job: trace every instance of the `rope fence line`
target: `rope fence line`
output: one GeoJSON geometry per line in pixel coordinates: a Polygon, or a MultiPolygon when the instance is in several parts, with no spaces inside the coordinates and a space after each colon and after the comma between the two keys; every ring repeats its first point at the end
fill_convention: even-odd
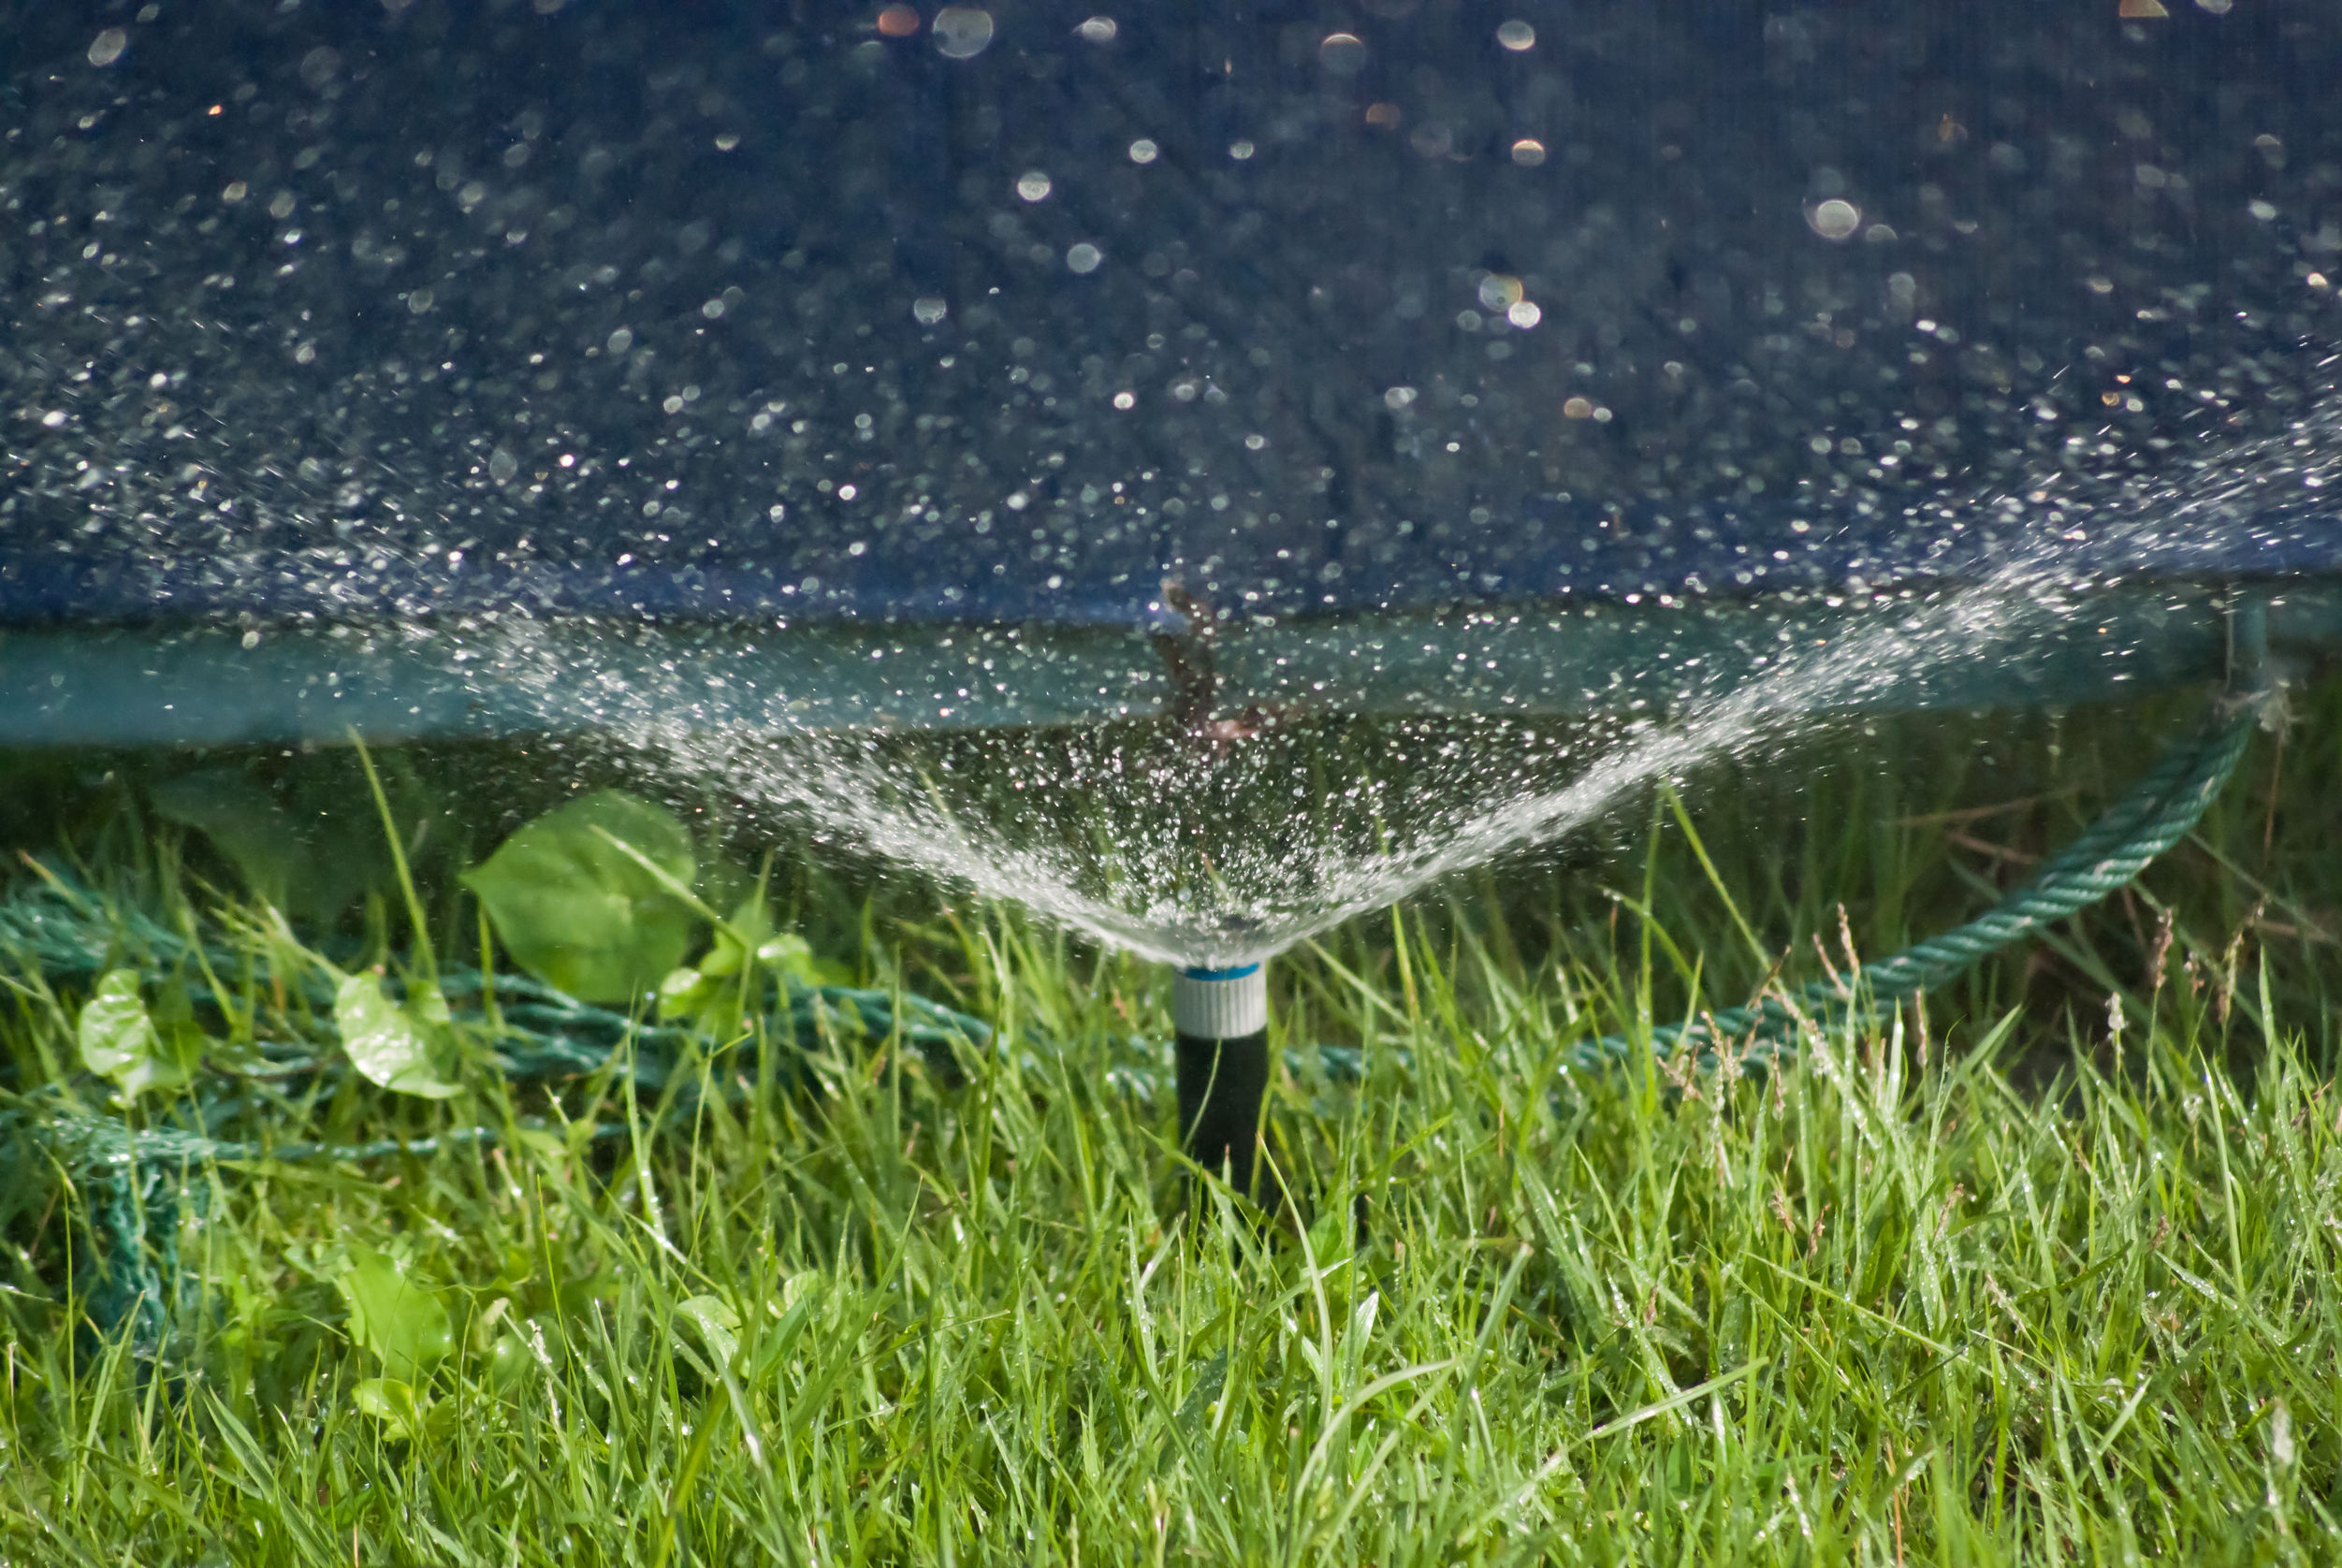
{"type": "MultiPolygon", "coordinates": [[[[2126,887],[2151,863],[2192,830],[2233,775],[2259,721],[2256,710],[2232,718],[2199,745],[2176,748],[2099,820],[2044,864],[2034,878],[1972,921],[1860,968],[1839,981],[1820,981],[1686,1023],[1654,1026],[1648,1036],[1653,1054],[1666,1058],[1680,1050],[1696,1050],[1701,1067],[1715,1067],[1737,1041],[1738,1065],[1756,1068],[1780,1056],[1806,1020],[1830,1020],[1891,1005],[1955,979],[1988,956],[2126,887]]],[[[1627,1060],[1638,1046],[1636,1036],[1611,1035],[1579,1047],[1569,1065],[1577,1071],[1605,1071],[1627,1060]]]]}

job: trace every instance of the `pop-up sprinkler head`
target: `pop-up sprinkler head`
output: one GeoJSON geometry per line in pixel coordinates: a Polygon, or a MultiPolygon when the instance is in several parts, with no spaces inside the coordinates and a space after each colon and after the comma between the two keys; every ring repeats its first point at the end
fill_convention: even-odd
{"type": "Polygon", "coordinates": [[[1186,1145],[1191,1157],[1207,1170],[1221,1171],[1238,1191],[1251,1190],[1261,1109],[1268,1078],[1266,989],[1263,965],[1256,962],[1227,968],[1188,967],[1175,980],[1173,1002],[1179,1111],[1186,1145]]]}

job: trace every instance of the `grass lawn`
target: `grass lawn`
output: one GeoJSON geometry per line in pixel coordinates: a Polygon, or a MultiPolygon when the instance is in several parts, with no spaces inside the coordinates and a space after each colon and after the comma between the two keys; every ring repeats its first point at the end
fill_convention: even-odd
{"type": "MultiPolygon", "coordinates": [[[[1264,1215],[1216,1186],[1188,1202],[1166,1082],[1167,977],[956,896],[806,851],[749,822],[693,819],[746,867],[781,846],[756,906],[811,943],[766,954],[799,976],[920,994],[994,1023],[992,1041],[916,1049],[827,1011],[790,1048],[753,1005],[755,961],[710,962],[677,1010],[708,1042],[560,1079],[499,1073],[490,1047],[525,1009],[479,1013],[479,965],[513,967],[458,877],[537,807],[501,781],[594,763],[417,754],[380,759],[415,878],[359,848],[338,934],[269,918],[247,882],[330,909],[324,860],[255,872],[216,801],[197,832],[186,759],[12,759],[12,777],[70,804],[7,831],[85,899],[103,951],[77,969],[14,938],[5,957],[0,1561],[88,1564],[1398,1561],[2335,1561],[2342,1549],[2342,1096],[2333,1091],[2342,962],[2342,686],[2298,693],[2291,733],[2261,740],[2200,831],[2126,892],[1915,1008],[1822,1038],[1770,1078],[1678,1076],[1645,1054],[1607,1079],[1556,1081],[1574,1044],[1813,980],[1965,918],[2073,831],[2191,717],[2191,697],[2100,712],[1880,721],[1790,757],[1695,781],[1680,820],[1664,799],[1590,841],[1453,884],[1278,961],[1271,1148],[1296,1202],[1264,1215]],[[414,982],[440,973],[454,1023],[414,1001],[358,1045],[345,984],[381,960],[414,982]],[[187,1135],[184,1157],[125,1169],[40,1128],[72,1116],[187,1135]],[[269,1158],[278,1142],[409,1138],[477,1125],[495,1134],[355,1161],[269,1158]],[[84,1068],[94,1039],[121,1079],[153,1071],[127,1105],[84,1068]],[[353,1053],[422,1039],[436,1055],[351,1071],[353,1053]],[[143,1222],[147,1274],[105,1247],[143,1222]]],[[[267,762],[275,801],[364,798],[344,755],[267,762]]],[[[7,893],[54,906],[54,885],[21,859],[7,893]]]]}

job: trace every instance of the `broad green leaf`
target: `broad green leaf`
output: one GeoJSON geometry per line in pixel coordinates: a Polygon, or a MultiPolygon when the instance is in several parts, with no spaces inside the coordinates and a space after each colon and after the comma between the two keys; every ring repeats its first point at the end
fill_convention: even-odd
{"type": "Polygon", "coordinates": [[[182,1041],[160,1032],[141,997],[138,973],[126,968],[107,972],[79,1015],[77,1030],[79,1051],[86,1068],[115,1082],[126,1096],[135,1096],[150,1088],[171,1088],[185,1082],[190,1075],[182,1041]]]}
{"type": "Polygon", "coordinates": [[[684,966],[672,971],[661,981],[657,995],[657,1015],[662,1020],[692,1015],[712,999],[716,987],[699,969],[684,966]]]}
{"type": "Polygon", "coordinates": [[[371,858],[360,845],[333,845],[333,826],[347,836],[350,823],[328,823],[327,843],[316,841],[321,816],[313,813],[305,822],[281,805],[271,791],[239,768],[210,768],[167,780],[153,787],[149,794],[157,816],[199,831],[257,896],[303,924],[329,925],[370,879],[371,858]]]}
{"type": "Polygon", "coordinates": [[[516,1332],[508,1330],[499,1334],[487,1357],[487,1376],[492,1387],[502,1392],[509,1392],[520,1385],[533,1370],[533,1361],[525,1343],[516,1332]]]}
{"type": "Polygon", "coordinates": [[[371,1248],[357,1248],[351,1266],[333,1282],[348,1308],[351,1337],[380,1359],[386,1378],[408,1385],[419,1383],[429,1369],[452,1351],[453,1336],[449,1314],[438,1296],[401,1263],[371,1248]]]}
{"type": "Polygon", "coordinates": [[[711,948],[698,965],[701,971],[711,976],[726,977],[738,974],[750,951],[763,958],[763,948],[776,938],[770,914],[761,900],[752,895],[740,903],[723,923],[716,929],[711,948]]]}
{"type": "Polygon", "coordinates": [[[683,1300],[676,1308],[676,1319],[688,1321],[695,1327],[706,1349],[720,1365],[731,1365],[738,1351],[739,1318],[735,1311],[719,1297],[701,1294],[683,1300]]]}
{"type": "Polygon", "coordinates": [[[454,1432],[455,1414],[453,1405],[433,1401],[428,1391],[394,1378],[363,1379],[352,1387],[352,1404],[361,1413],[383,1422],[383,1435],[393,1440],[445,1440],[454,1432]]]}
{"type": "Polygon", "coordinates": [[[413,1386],[398,1379],[377,1377],[362,1380],[351,1387],[352,1404],[362,1414],[383,1421],[387,1437],[411,1440],[421,1431],[424,1419],[423,1407],[413,1386]]]}
{"type": "Polygon", "coordinates": [[[760,962],[775,972],[808,984],[820,982],[822,979],[808,943],[799,935],[789,933],[770,937],[757,948],[756,956],[760,962]]]}
{"type": "Polygon", "coordinates": [[[418,986],[414,1012],[397,1006],[383,991],[380,979],[371,973],[345,976],[337,987],[335,1020],[351,1062],[365,1078],[386,1090],[430,1098],[447,1098],[459,1091],[452,1082],[452,1051],[445,1025],[448,1010],[435,987],[418,986]]]}
{"type": "Polygon", "coordinates": [[[691,940],[695,917],[651,873],[610,840],[618,839],[686,888],[693,879],[694,855],[690,834],[673,813],[620,791],[605,790],[571,803],[516,831],[490,858],[465,877],[513,959],[539,979],[584,1001],[617,1004],[639,995],[678,965],[691,940]]]}

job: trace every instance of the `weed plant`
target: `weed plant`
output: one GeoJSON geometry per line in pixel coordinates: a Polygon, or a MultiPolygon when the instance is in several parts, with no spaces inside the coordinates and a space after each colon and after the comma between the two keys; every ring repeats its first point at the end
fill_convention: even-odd
{"type": "MultiPolygon", "coordinates": [[[[2129,892],[1923,1005],[1821,1039],[1775,1076],[1693,1079],[1644,1055],[1608,1078],[1556,1079],[1573,1045],[1819,977],[1972,912],[2121,786],[2179,708],[1887,725],[1816,762],[1724,777],[1559,857],[1477,878],[1340,931],[1277,965],[1276,1034],[1361,1052],[1355,1082],[1300,1051],[1273,1086],[1270,1148],[1295,1202],[1271,1213],[1181,1168],[1167,1086],[1089,1069],[1091,1042],[1167,1034],[1164,978],[951,895],[783,853],[780,902],[828,961],[991,1017],[1001,1049],[968,1053],[956,1072],[890,1047],[816,1049],[804,1084],[695,1096],[690,1116],[633,1140],[527,1135],[351,1166],[196,1161],[178,1245],[190,1289],[157,1351],[92,1331],[75,1260],[93,1190],[53,1169],[13,1203],[0,1292],[0,1557],[22,1562],[629,1564],[786,1562],[2331,1561],[2342,1557],[2342,1098],[2332,1090],[2342,690],[2320,687],[2283,741],[2264,739],[2197,835],[2129,892]]],[[[95,883],[178,925],[252,908],[217,859],[142,817],[140,764],[124,759],[61,830],[95,883]]],[[[19,1096],[64,1072],[78,1002],[15,972],[1,1029],[19,1096]]],[[[479,927],[459,885],[422,858],[421,902],[444,957],[478,957],[479,927]]],[[[417,1116],[514,1123],[513,1092],[487,1082],[417,1116]]],[[[343,935],[394,957],[402,928],[381,893],[343,935]]]]}

